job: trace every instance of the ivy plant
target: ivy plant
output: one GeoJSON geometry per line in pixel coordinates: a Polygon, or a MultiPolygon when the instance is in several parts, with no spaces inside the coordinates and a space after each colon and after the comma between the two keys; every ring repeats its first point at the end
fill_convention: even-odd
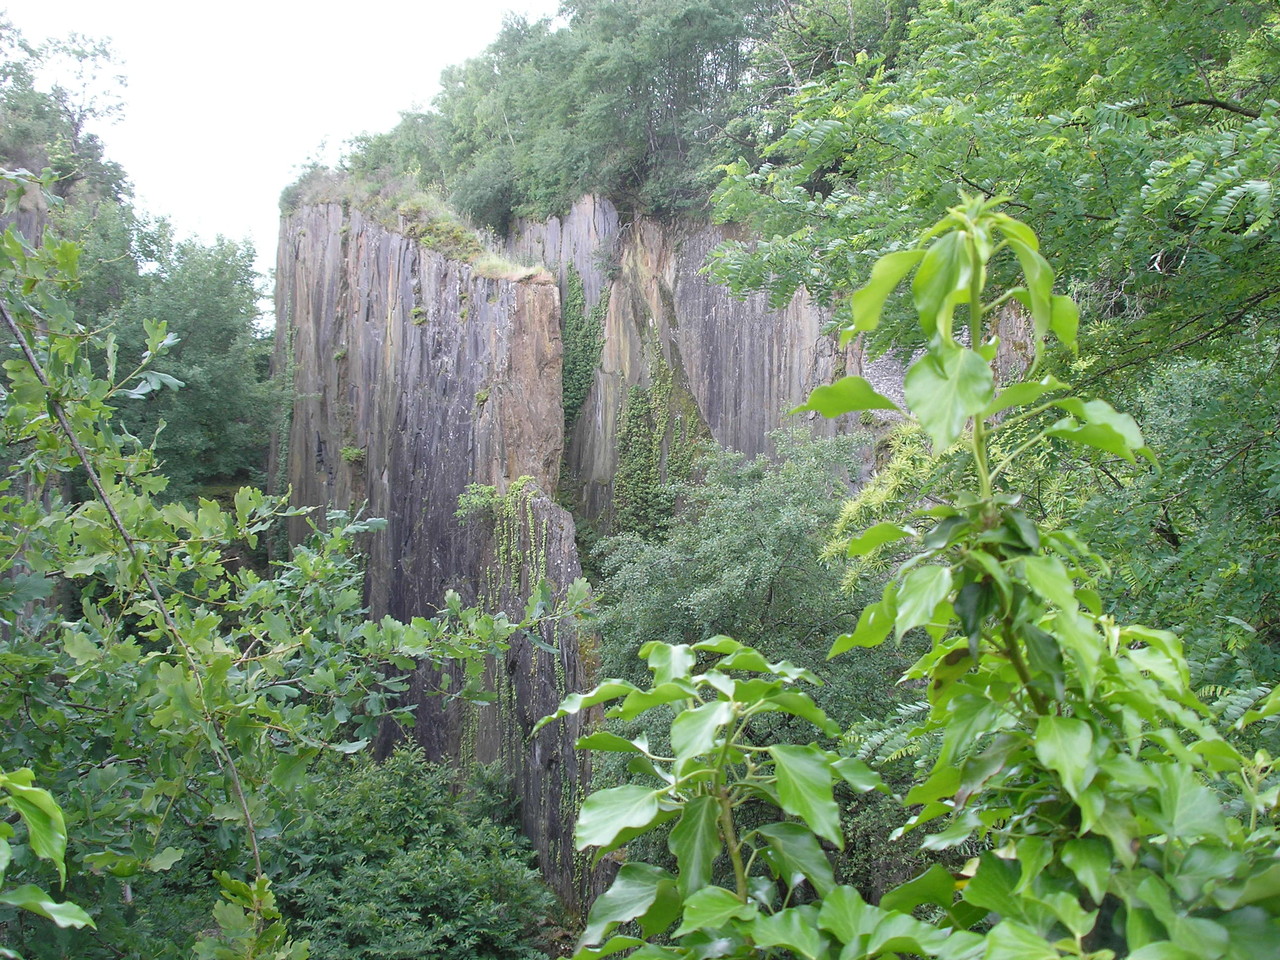
{"type": "MultiPolygon", "coordinates": [[[[847,338],[876,327],[885,301],[906,278],[927,347],[906,372],[904,416],[920,424],[938,453],[955,447],[970,454],[972,486],[899,522],[880,522],[849,540],[849,555],[914,548],[852,631],[835,639],[833,657],[923,630],[933,643],[903,678],[926,693],[927,707],[913,736],[933,736],[939,745],[930,770],[901,797],[923,849],[944,850],[966,843],[982,852],[956,873],[937,863],[869,905],[854,887],[835,883],[824,847],[842,845],[834,784],[888,790],[873,769],[814,744],[756,743],[750,719],[768,711],[794,712],[825,733],[832,725],[795,686],[809,678],[801,667],[772,662],[724,637],[687,647],[649,644],[642,651],[655,677],[647,689],[614,679],[566,700],[556,716],[612,701],[617,718],[670,709],[671,756],[654,756],[644,736],[627,740],[603,730],[581,739],[581,748],[632,752],[631,770],[650,781],[599,792],[583,804],[576,842],[606,853],[667,822],[678,871],[627,862],[592,909],[576,956],[584,960],[635,948],[632,957],[795,957],[852,960],[908,954],[957,960],[1252,958],[1269,954],[1280,933],[1280,864],[1272,815],[1278,796],[1270,755],[1241,753],[1232,733],[1280,713],[1280,693],[1272,693],[1223,731],[1194,693],[1178,636],[1109,617],[1091,584],[1107,564],[1071,531],[1042,527],[1003,483],[1012,464],[1038,445],[1070,444],[1133,463],[1151,455],[1134,420],[1102,401],[1081,397],[1040,367],[1047,337],[1074,347],[1079,312],[1071,299],[1053,292],[1054,275],[1032,231],[988,199],[967,197],[911,247],[883,256],[853,298],[847,338]],[[998,344],[986,327],[990,313],[1012,299],[1032,317],[1034,363],[1020,382],[998,385],[992,368],[998,344]],[[987,290],[988,269],[996,257],[1011,257],[1023,284],[993,296],[987,290]],[[743,833],[738,820],[745,804],[773,809],[775,819],[743,833]]],[[[857,410],[899,408],[860,377],[815,390],[805,407],[831,417],[857,410]]]]}

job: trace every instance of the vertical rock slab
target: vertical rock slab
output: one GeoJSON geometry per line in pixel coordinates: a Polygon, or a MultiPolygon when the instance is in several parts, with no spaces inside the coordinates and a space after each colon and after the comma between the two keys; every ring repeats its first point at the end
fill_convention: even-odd
{"type": "MultiPolygon", "coordinates": [[[[367,500],[369,512],[389,522],[368,544],[367,598],[372,615],[403,619],[435,613],[449,589],[520,619],[529,590],[544,576],[561,591],[580,575],[569,514],[535,491],[555,491],[563,450],[559,294],[546,276],[519,281],[482,276],[337,204],[303,207],[283,221],[278,259],[276,364],[292,381],[296,395],[274,457],[277,489],[290,483],[295,504],[349,508],[367,500]],[[454,515],[467,484],[490,484],[500,497],[523,476],[518,497],[521,522],[504,533],[485,523],[464,523],[454,515]]],[[[573,749],[579,725],[559,725],[529,740],[529,729],[568,692],[585,686],[575,633],[563,626],[536,643],[520,635],[489,675],[499,703],[479,709],[431,695],[437,679],[419,669],[410,686],[419,708],[412,731],[386,730],[381,748],[409,732],[433,760],[500,761],[516,782],[522,823],[552,883],[571,905],[580,904],[588,879],[575,865],[571,834],[577,803],[590,773],[573,749]]],[[[308,532],[301,518],[289,530],[295,542],[308,532]]]]}
{"type": "MultiPolygon", "coordinates": [[[[580,275],[588,307],[605,298],[604,345],[592,387],[569,437],[565,464],[577,506],[589,519],[610,521],[619,470],[619,428],[633,387],[647,391],[669,375],[673,383],[661,392],[669,408],[667,447],[681,442],[677,429],[707,435],[721,445],[753,456],[770,451],[769,433],[788,422],[787,411],[804,402],[812,389],[850,373],[864,375],[890,396],[901,394],[902,367],[894,357],[868,361],[856,342],[843,349],[826,331],[832,315],[801,292],[779,310],[761,293],[740,300],[701,273],[710,251],[731,236],[731,229],[690,222],[665,223],[644,218],[625,224],[609,202],[586,196],[566,216],[541,223],[520,223],[507,248],[513,255],[538,260],[557,273],[564,293],[570,268],[580,275]]],[[[813,416],[807,419],[814,432],[827,435],[855,430],[859,420],[849,416],[832,422],[813,416]]]]}
{"type": "Polygon", "coordinates": [[[12,225],[32,246],[38,246],[42,243],[44,232],[49,223],[49,211],[48,202],[43,191],[36,184],[26,183],[21,187],[22,192],[16,208],[8,216],[0,214],[0,233],[12,225]]]}

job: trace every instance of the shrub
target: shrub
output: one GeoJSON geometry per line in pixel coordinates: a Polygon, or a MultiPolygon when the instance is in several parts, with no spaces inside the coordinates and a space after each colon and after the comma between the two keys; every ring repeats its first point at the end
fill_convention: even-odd
{"type": "Polygon", "coordinates": [[[528,846],[511,826],[497,823],[482,812],[504,805],[475,777],[471,784],[484,795],[461,791],[453,770],[427,763],[420,750],[402,748],[381,765],[364,758],[332,764],[309,788],[299,811],[300,828],[281,855],[289,861],[294,881],[278,891],[295,936],[310,938],[313,956],[336,960],[364,958],[526,960],[544,956],[532,945],[539,924],[554,900],[529,864],[528,846]]]}

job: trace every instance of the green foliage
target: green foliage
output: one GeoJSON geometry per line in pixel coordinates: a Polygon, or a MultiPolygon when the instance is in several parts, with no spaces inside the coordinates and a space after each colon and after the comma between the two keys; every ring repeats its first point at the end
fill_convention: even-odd
{"type": "Polygon", "coordinates": [[[459,496],[458,508],[455,512],[456,519],[463,521],[469,520],[475,517],[492,516],[493,512],[498,504],[499,498],[495,487],[491,485],[472,483],[467,485],[463,493],[459,496]]]}
{"type": "Polygon", "coordinates": [[[257,280],[251,246],[220,240],[210,246],[188,241],[154,251],[160,269],[138,277],[106,317],[98,318],[105,329],[106,360],[124,371],[146,364],[140,384],[119,392],[119,422],[133,434],[148,439],[155,435],[154,452],[169,482],[165,495],[174,499],[193,496],[204,486],[220,482],[260,482],[265,474],[268,433],[280,402],[269,381],[270,340],[255,326],[259,318],[257,280]],[[149,357],[144,324],[138,321],[163,321],[172,340],[162,359],[149,357]]]}
{"type": "Polygon", "coordinates": [[[672,504],[662,476],[662,447],[665,436],[665,419],[659,420],[666,412],[669,393],[664,393],[659,384],[646,389],[635,384],[628,389],[618,427],[618,467],[613,478],[613,529],[618,532],[633,532],[641,536],[651,536],[661,529],[669,517],[672,504]]]}
{"type": "Polygon", "coordinates": [[[508,18],[496,40],[478,57],[442,72],[440,92],[430,113],[407,113],[391,133],[359,139],[349,165],[358,172],[391,171],[424,187],[440,185],[460,211],[476,222],[503,233],[516,217],[542,218],[562,212],[583,193],[595,192],[635,210],[664,213],[703,203],[709,189],[705,169],[713,158],[711,141],[731,119],[735,96],[748,73],[750,40],[767,34],[767,10],[774,5],[750,0],[574,1],[563,9],[564,24],[508,18]]]}
{"type": "MultiPolygon", "coordinates": [[[[330,513],[323,529],[266,577],[238,562],[241,553],[291,511],[283,501],[244,487],[225,508],[212,501],[162,504],[155,497],[166,479],[155,471],[153,452],[114,420],[112,406],[124,392],[143,393],[156,375],[145,367],[119,375],[111,346],[75,319],[68,301],[81,250],[50,235],[34,250],[9,229],[0,242],[0,311],[10,346],[0,424],[10,457],[0,484],[0,540],[2,544],[0,719],[11,733],[0,746],[0,770],[31,770],[61,808],[74,811],[74,846],[64,858],[68,877],[100,928],[123,903],[135,876],[168,871],[185,858],[229,871],[228,899],[218,912],[225,948],[292,950],[275,928],[260,841],[284,828],[289,796],[319,752],[359,752],[384,718],[405,714],[397,699],[407,682],[387,675],[426,662],[463,664],[464,684],[449,695],[479,697],[485,656],[502,651],[520,624],[464,608],[453,594],[435,620],[367,622],[354,542],[380,524],[330,513]],[[90,494],[83,502],[67,499],[62,477],[76,470],[90,494]],[[170,841],[177,832],[193,844],[179,848],[170,841]]],[[[46,850],[27,844],[32,855],[14,855],[6,877],[39,887],[47,881],[46,850]]],[[[164,320],[145,320],[147,357],[158,358],[173,344],[164,320]]],[[[14,920],[10,909],[0,920],[30,947],[50,944],[49,932],[14,920]]],[[[55,940],[54,948],[85,957],[100,948],[75,938],[55,940]]]]}
{"type": "MultiPolygon", "coordinates": [[[[1277,784],[1268,752],[1243,753],[1233,736],[1280,713],[1280,694],[1272,690],[1220,732],[1210,709],[1196,697],[1181,642],[1170,632],[1122,623],[1105,613],[1093,584],[1107,564],[1073,533],[1036,524],[1002,483],[1026,451],[1057,442],[1134,463],[1148,448],[1134,421],[1101,401],[1072,396],[1052,375],[1035,378],[1046,334],[1071,342],[1075,315],[1052,292],[1052,274],[1031,231],[983,200],[969,198],[917,241],[912,290],[927,348],[908,371],[907,410],[940,452],[958,442],[967,451],[974,486],[855,537],[848,550],[863,555],[905,541],[915,548],[853,630],[834,641],[831,657],[923,630],[932,646],[905,675],[928,694],[914,737],[936,739],[926,775],[900,798],[911,814],[899,833],[932,829],[920,842],[924,850],[946,850],[977,841],[980,851],[957,875],[938,864],[869,905],[851,886],[837,885],[819,840],[843,845],[833,785],[842,779],[858,790],[890,790],[869,766],[810,745],[759,745],[744,729],[755,714],[783,710],[829,727],[810,699],[786,688],[807,673],[719,637],[691,647],[651,643],[643,649],[655,678],[647,690],[617,679],[565,700],[558,715],[618,700],[610,715],[627,719],[671,703],[671,757],[651,753],[648,737],[587,736],[580,747],[634,754],[631,769],[658,781],[594,793],[582,807],[577,843],[607,851],[668,820],[679,873],[630,862],[593,908],[577,956],[599,957],[637,946],[634,957],[675,957],[756,955],[760,947],[810,960],[915,955],[942,958],[1256,957],[1268,952],[1280,928],[1275,882],[1277,784]],[[1031,376],[997,391],[989,366],[996,355],[986,324],[994,307],[1015,295],[1031,310],[1037,333],[1031,376]],[[747,797],[778,808],[778,822],[740,834],[736,809],[747,797]],[[987,277],[1011,253],[1025,286],[986,300],[987,277]],[[734,889],[706,885],[723,850],[733,865],[734,889]],[[970,347],[956,340],[950,322],[958,306],[968,321],[970,347]],[[1025,438],[1007,453],[997,447],[1009,433],[1025,438]],[[644,942],[668,931],[671,947],[644,942]],[[634,920],[641,937],[617,931],[634,920]],[[765,673],[758,679],[740,678],[734,670],[765,673]]],[[[883,299],[909,272],[896,257],[861,293],[851,326],[871,329],[883,299]]],[[[836,416],[879,401],[861,389],[823,411],[836,416]]]]}
{"type": "Polygon", "coordinates": [[[128,192],[124,174],[119,165],[105,159],[102,141],[87,128],[93,121],[109,121],[123,109],[115,88],[123,84],[122,78],[102,76],[116,65],[108,45],[73,33],[36,47],[27,42],[7,19],[0,18],[0,164],[8,167],[47,172],[52,189],[58,198],[79,197],[117,198],[128,192]],[[62,81],[46,91],[39,88],[39,80],[48,71],[59,75],[62,81]]]}
{"type": "Polygon", "coordinates": [[[675,389],[673,371],[661,354],[655,350],[650,359],[651,381],[647,386],[634,385],[628,389],[618,427],[618,466],[613,481],[613,514],[611,528],[614,533],[633,533],[650,538],[658,535],[668,522],[675,505],[672,486],[688,479],[693,465],[694,453],[704,433],[696,407],[683,392],[675,389]]]}
{"type": "Polygon", "coordinates": [[[590,308],[586,303],[582,280],[576,269],[571,266],[568,271],[567,292],[562,308],[563,378],[563,403],[566,431],[572,428],[592,386],[604,343],[603,324],[607,303],[603,294],[600,302],[590,308]]]}
{"type": "Polygon", "coordinates": [[[401,749],[380,765],[361,758],[326,764],[315,774],[295,815],[302,820],[276,854],[285,862],[280,872],[296,879],[281,887],[280,896],[292,927],[309,938],[314,954],[328,958],[451,959],[463,956],[495,960],[534,960],[544,956],[533,947],[540,922],[552,911],[553,899],[531,866],[528,847],[513,827],[480,813],[485,809],[510,809],[508,797],[460,791],[454,771],[427,763],[420,751],[401,749]]]}
{"type": "Polygon", "coordinates": [[[260,876],[252,883],[236,880],[224,871],[214,874],[220,886],[223,900],[214,907],[214,916],[219,928],[219,934],[213,938],[203,938],[194,945],[193,956],[198,960],[236,960],[243,957],[265,960],[306,960],[310,956],[309,943],[290,940],[266,878],[260,876]]]}
{"type": "MultiPolygon", "coordinates": [[[[722,633],[733,634],[771,659],[820,660],[830,635],[845,631],[854,623],[862,598],[850,598],[841,587],[846,565],[842,559],[821,557],[821,548],[848,492],[847,470],[856,462],[863,437],[813,438],[803,430],[775,433],[776,458],[762,456],[753,461],[709,444],[695,464],[694,479],[670,487],[677,511],[660,534],[647,540],[633,533],[607,538],[595,549],[604,576],[599,589],[602,603],[594,623],[600,635],[601,674],[639,683],[643,674],[634,652],[649,640],[690,645],[722,633]]],[[[824,684],[811,695],[821,707],[836,717],[881,716],[893,702],[892,680],[910,660],[897,651],[877,650],[849,663],[814,669],[824,684]]],[[[625,758],[614,755],[595,759],[592,778],[597,787],[626,783],[625,758]]],[[[755,721],[760,736],[783,740],[793,734],[799,723],[777,714],[755,721]]],[[[663,736],[643,719],[627,724],[610,722],[609,731],[632,737],[646,724],[656,750],[664,745],[663,736]]],[[[630,848],[631,857],[661,857],[661,839],[639,838],[630,848]]],[[[865,840],[861,850],[868,860],[886,858],[885,831],[865,840]]],[[[836,868],[848,867],[842,854],[836,868]]]]}
{"type": "Polygon", "coordinates": [[[722,956],[749,955],[749,928],[767,923],[771,910],[790,901],[806,883],[822,897],[835,889],[834,875],[818,838],[843,848],[834,789],[842,782],[861,792],[881,786],[877,775],[862,763],[810,745],[764,744],[752,732],[762,719],[782,712],[829,736],[838,729],[798,685],[818,682],[813,674],[786,661],[768,662],[758,651],[721,635],[692,645],[650,642],[640,650],[654,676],[648,689],[620,680],[607,680],[588,694],[570,696],[547,722],[597,704],[620,701],[608,714],[625,721],[675,708],[675,719],[670,722],[670,756],[653,752],[644,733],[633,740],[602,732],[582,738],[579,747],[630,755],[632,772],[647,776],[645,785],[626,785],[596,792],[583,805],[576,832],[578,848],[597,847],[601,856],[660,824],[675,821],[667,842],[679,866],[678,875],[644,863],[625,863],[610,890],[593,904],[577,956],[598,956],[643,944],[636,937],[609,935],[621,924],[636,920],[644,937],[656,936],[684,916],[673,937],[681,938],[682,950],[646,947],[650,955],[688,956],[713,940],[699,929],[715,930],[722,956]],[[740,833],[735,819],[739,808],[762,803],[779,808],[805,824],[776,822],[740,833]],[[711,885],[716,863],[723,856],[731,863],[733,890],[711,885]],[[696,668],[700,657],[710,658],[704,669],[696,668]]]}
{"type": "MultiPolygon", "coordinates": [[[[258,327],[260,290],[251,247],[219,239],[209,246],[195,241],[175,242],[169,223],[139,216],[122,196],[124,187],[110,184],[111,175],[123,182],[123,174],[111,164],[114,174],[87,155],[54,186],[57,202],[50,205],[33,185],[21,206],[39,212],[61,237],[72,239],[82,249],[76,281],[64,294],[80,323],[95,327],[96,362],[124,379],[138,378],[113,394],[117,420],[131,433],[150,441],[168,476],[167,498],[190,498],[209,486],[233,482],[259,482],[265,473],[269,429],[282,403],[269,381],[269,340],[258,327]],[[173,338],[162,359],[149,355],[145,321],[162,321],[173,338]]],[[[108,117],[113,108],[95,101],[93,78],[82,77],[83,91],[53,90],[41,115],[79,130],[89,120],[108,117]]],[[[72,36],[65,49],[49,47],[36,58],[69,58],[88,71],[110,65],[106,49],[72,36]]],[[[21,126],[13,129],[14,141],[40,151],[38,131],[21,126]]],[[[94,138],[81,130],[85,150],[101,152],[94,138]]],[[[44,182],[61,174],[47,169],[44,182]]]]}
{"type": "Polygon", "coordinates": [[[1149,618],[1158,612],[1192,647],[1201,647],[1226,634],[1250,658],[1266,657],[1278,634],[1280,614],[1273,573],[1277,557],[1274,526],[1280,510],[1277,470],[1280,454],[1274,419],[1280,396],[1271,365],[1258,359],[1275,353],[1276,343],[1269,336],[1255,341],[1254,349],[1234,358],[1174,361],[1155,382],[1134,391],[1134,403],[1150,445],[1159,452],[1162,469],[1113,480],[1098,470],[1093,487],[1097,492],[1082,514],[1081,531],[1110,557],[1112,573],[1106,595],[1114,597],[1126,616],[1149,618]],[[1233,617],[1249,625],[1232,629],[1233,617]]]}
{"type": "MultiPolygon", "coordinates": [[[[672,488],[677,511],[659,538],[646,539],[631,533],[603,540],[597,551],[605,577],[600,590],[606,601],[598,613],[605,674],[639,682],[633,653],[647,640],[689,644],[727,633],[775,658],[818,659],[826,651],[826,637],[849,630],[859,605],[841,590],[846,565],[841,559],[821,557],[821,548],[848,492],[847,471],[864,439],[849,437],[816,440],[795,430],[775,433],[777,459],[762,457],[747,462],[740,454],[707,450],[697,464],[697,478],[672,488]]],[[[906,664],[891,655],[875,654],[852,668],[819,671],[826,685],[814,695],[825,708],[840,715],[881,714],[890,695],[886,682],[906,664]]]]}
{"type": "MultiPolygon", "coordinates": [[[[899,249],[957,200],[956,186],[1009,198],[1021,217],[1061,254],[1060,270],[1069,282],[1094,291],[1100,315],[1124,322],[1088,333],[1095,356],[1123,355],[1126,361],[1166,356],[1171,344],[1189,345],[1222,336],[1255,319],[1278,285],[1262,249],[1275,228],[1270,199],[1275,165],[1275,12],[1263,3],[1238,2],[1209,17],[1200,3],[937,2],[897,10],[912,35],[890,64],[872,54],[848,59],[792,98],[789,127],[768,149],[769,164],[731,164],[718,193],[718,216],[749,223],[761,241],[726,245],[714,271],[737,290],[768,288],[779,303],[801,284],[849,317],[849,296],[881,253],[899,249]]],[[[907,323],[895,322],[871,339],[881,347],[919,341],[907,323]]],[[[891,303],[893,319],[905,322],[907,313],[891,303]]]]}

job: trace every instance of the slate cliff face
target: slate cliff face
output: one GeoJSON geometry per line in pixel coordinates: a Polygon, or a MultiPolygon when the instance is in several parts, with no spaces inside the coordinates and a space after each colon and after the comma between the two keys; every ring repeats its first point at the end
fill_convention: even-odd
{"type": "MultiPolygon", "coordinates": [[[[671,225],[645,219],[623,224],[612,204],[588,196],[566,215],[543,224],[521,223],[507,246],[508,255],[523,262],[540,262],[557,273],[564,293],[571,268],[581,277],[588,308],[604,299],[604,346],[590,392],[568,439],[567,478],[583,516],[607,522],[612,515],[619,460],[618,433],[630,390],[649,390],[659,378],[670,376],[667,448],[687,436],[708,435],[721,445],[753,456],[770,451],[769,434],[787,420],[786,411],[804,402],[811,390],[847,374],[862,374],[890,397],[901,396],[902,368],[895,358],[867,362],[856,343],[843,350],[824,331],[832,316],[799,293],[781,310],[771,308],[762,294],[739,301],[700,273],[709,253],[731,235],[729,229],[695,224],[671,225]]],[[[809,417],[815,433],[849,432],[856,424],[852,418],[830,421],[809,417]]]]}
{"type": "MultiPolygon", "coordinates": [[[[466,604],[478,601],[520,617],[530,583],[545,575],[561,589],[580,575],[570,517],[546,496],[526,491],[511,497],[502,531],[483,519],[462,523],[453,514],[468,483],[490,484],[503,493],[521,476],[533,478],[526,490],[555,491],[563,445],[558,291],[552,282],[488,279],[334,204],[303,208],[282,223],[277,276],[277,369],[291,369],[295,396],[286,450],[277,450],[278,487],[287,479],[297,504],[347,507],[368,500],[370,514],[388,519],[386,530],[369,538],[367,588],[370,613],[406,619],[434,613],[448,589],[457,589],[466,604]]],[[[523,824],[557,890],[572,904],[585,893],[583,872],[574,868],[571,836],[574,813],[589,772],[572,751],[577,727],[544,731],[530,741],[529,729],[567,693],[588,685],[572,630],[543,638],[559,647],[553,654],[519,638],[489,675],[500,702],[490,709],[450,705],[427,693],[433,679],[422,669],[412,679],[412,694],[421,704],[412,734],[432,759],[474,758],[483,762],[502,761],[516,781],[523,824]]],[[[290,532],[295,541],[306,535],[305,521],[297,520],[290,532]]],[[[388,749],[401,732],[388,729],[379,747],[388,749]]]]}
{"type": "MultiPolygon", "coordinates": [[[[453,516],[467,483],[491,484],[501,492],[526,475],[541,492],[572,499],[583,516],[608,529],[644,468],[651,485],[676,472],[702,437],[752,455],[769,451],[768,435],[813,387],[848,373],[862,373],[891,397],[900,392],[901,372],[895,361],[866,365],[855,346],[842,350],[822,331],[830,317],[801,296],[775,311],[760,296],[739,302],[698,274],[708,252],[726,236],[722,229],[646,221],[623,224],[611,204],[586,198],[563,219],[522,227],[507,245],[513,260],[547,265],[560,281],[491,280],[336,205],[304,207],[282,224],[277,281],[277,369],[291,369],[296,398],[286,444],[274,459],[301,504],[349,506],[367,499],[371,513],[388,518],[388,527],[369,542],[368,599],[373,615],[431,615],[448,589],[517,615],[537,578],[548,577],[561,589],[579,575],[572,519],[545,495],[507,497],[493,519],[462,523],[453,516]],[[586,305],[599,319],[603,343],[585,401],[565,444],[562,389],[561,303],[579,281],[586,305]],[[642,443],[631,433],[646,417],[650,429],[642,443]]],[[[487,712],[445,706],[427,691],[431,678],[421,671],[413,678],[413,695],[421,704],[412,734],[432,758],[500,759],[517,782],[523,823],[552,882],[572,908],[584,906],[596,881],[571,850],[572,823],[590,772],[572,748],[581,725],[557,723],[530,740],[527,732],[566,692],[586,690],[595,679],[571,630],[547,638],[556,654],[520,640],[490,672],[500,703],[487,712]]],[[[852,429],[854,422],[809,421],[817,433],[852,429]]],[[[387,750],[399,732],[389,730],[380,749],[387,750]]],[[[300,520],[290,532],[296,540],[307,532],[300,520]]]]}

